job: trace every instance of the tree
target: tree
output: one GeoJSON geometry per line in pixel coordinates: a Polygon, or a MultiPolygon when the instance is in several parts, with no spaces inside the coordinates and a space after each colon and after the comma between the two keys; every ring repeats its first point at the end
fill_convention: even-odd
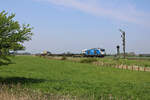
{"type": "Polygon", "coordinates": [[[1,12],[0,13],[0,58],[6,58],[8,56],[10,51],[14,51],[26,49],[25,48],[23,45],[24,42],[27,41],[31,40],[31,36],[34,34],[31,31],[32,29],[29,24],[25,25],[26,24],[20,25],[19,22],[14,20],[15,14],[8,15],[8,13],[4,11],[3,11],[1,12]]]}

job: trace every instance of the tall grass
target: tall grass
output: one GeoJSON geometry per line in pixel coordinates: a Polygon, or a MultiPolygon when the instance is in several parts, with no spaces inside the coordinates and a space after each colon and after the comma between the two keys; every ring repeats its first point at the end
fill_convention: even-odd
{"type": "Polygon", "coordinates": [[[13,85],[0,85],[0,100],[77,100],[77,97],[72,97],[68,95],[66,96],[59,95],[49,94],[43,93],[39,91],[35,91],[25,88],[27,89],[23,89],[20,85],[21,84],[17,84],[17,86],[13,85]]]}
{"type": "MultiPolygon", "coordinates": [[[[16,85],[18,86],[11,85],[7,86],[9,85],[0,85],[0,100],[98,100],[96,99],[101,100],[125,100],[127,99],[124,99],[128,97],[121,96],[123,97],[116,97],[111,94],[107,95],[100,95],[100,97],[99,98],[95,98],[94,93],[93,96],[89,97],[79,97],[81,98],[74,96],[67,95],[65,96],[59,95],[49,94],[43,93],[39,91],[35,91],[28,89],[22,89],[20,86],[20,84],[16,85]]],[[[139,98],[129,97],[128,98],[130,100],[138,99],[139,98]]]]}
{"type": "Polygon", "coordinates": [[[19,84],[17,86],[11,85],[0,85],[0,100],[47,100],[45,96],[40,93],[36,93],[32,92],[27,89],[22,89],[19,84]]]}

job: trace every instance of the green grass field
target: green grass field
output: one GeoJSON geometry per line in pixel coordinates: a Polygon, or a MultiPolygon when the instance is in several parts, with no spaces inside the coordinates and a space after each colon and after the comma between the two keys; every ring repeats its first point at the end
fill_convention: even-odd
{"type": "Polygon", "coordinates": [[[71,62],[66,60],[62,61],[60,60],[56,60],[46,59],[38,57],[32,56],[17,56],[13,58],[12,59],[13,64],[5,65],[1,65],[0,68],[0,83],[6,84],[9,85],[14,84],[14,85],[19,83],[21,84],[23,88],[28,88],[33,90],[42,91],[46,93],[51,93],[56,94],[65,95],[69,94],[74,96],[83,97],[89,98],[94,96],[96,100],[97,100],[103,96],[103,97],[107,97],[111,94],[114,97],[120,98],[124,98],[124,100],[127,100],[128,98],[132,98],[132,100],[139,98],[138,100],[149,100],[150,98],[150,73],[148,72],[141,72],[125,70],[117,69],[109,67],[100,67],[94,65],[75,62],[71,62]]]}

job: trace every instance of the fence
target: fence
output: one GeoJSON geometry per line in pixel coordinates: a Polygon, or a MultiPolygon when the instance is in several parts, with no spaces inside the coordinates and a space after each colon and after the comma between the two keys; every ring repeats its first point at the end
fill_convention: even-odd
{"type": "Polygon", "coordinates": [[[132,65],[119,65],[115,64],[117,65],[110,64],[106,64],[102,62],[94,62],[95,65],[100,66],[114,67],[115,68],[127,70],[138,71],[150,72],[150,67],[134,66],[136,65],[130,66],[132,65]]]}

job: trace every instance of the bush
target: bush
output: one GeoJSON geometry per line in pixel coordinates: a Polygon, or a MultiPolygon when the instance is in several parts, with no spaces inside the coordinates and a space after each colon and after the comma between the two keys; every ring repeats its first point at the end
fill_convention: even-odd
{"type": "Polygon", "coordinates": [[[114,57],[113,60],[115,60],[119,61],[120,57],[114,57]]]}
{"type": "Polygon", "coordinates": [[[88,59],[83,59],[79,62],[82,63],[90,63],[98,61],[96,58],[86,58],[88,59]]]}
{"type": "Polygon", "coordinates": [[[67,59],[64,55],[61,59],[62,60],[66,60],[67,59]]]}

